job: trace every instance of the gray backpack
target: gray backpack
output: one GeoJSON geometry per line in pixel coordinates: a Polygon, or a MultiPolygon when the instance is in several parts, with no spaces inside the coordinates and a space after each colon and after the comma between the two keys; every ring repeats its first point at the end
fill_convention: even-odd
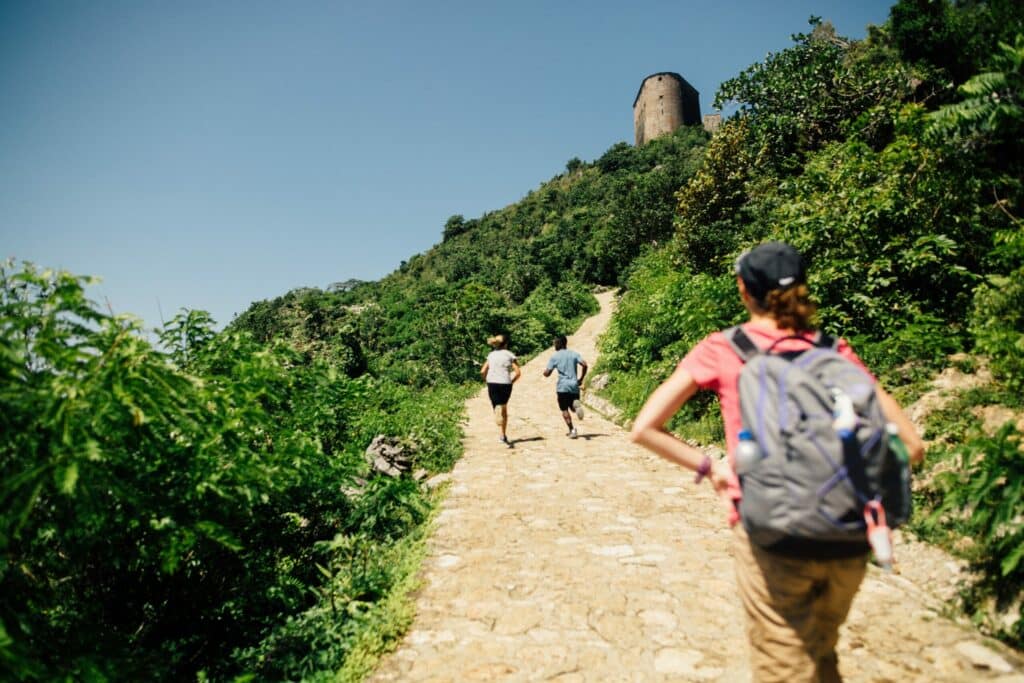
{"type": "Polygon", "coordinates": [[[910,514],[909,466],[890,445],[890,435],[870,377],[860,368],[837,352],[838,339],[819,333],[814,341],[797,336],[809,345],[806,350],[774,351],[780,340],[764,351],[758,348],[739,326],[725,330],[726,339],[744,362],[738,385],[742,424],[756,443],[756,456],[741,477],[742,500],[738,512],[752,542],[766,548],[819,548],[823,545],[863,548],[866,541],[865,505],[871,501],[880,501],[891,529],[907,521],[910,514]],[[837,406],[849,412],[851,404],[855,415],[845,416],[851,429],[838,431],[835,426],[837,406]]]}

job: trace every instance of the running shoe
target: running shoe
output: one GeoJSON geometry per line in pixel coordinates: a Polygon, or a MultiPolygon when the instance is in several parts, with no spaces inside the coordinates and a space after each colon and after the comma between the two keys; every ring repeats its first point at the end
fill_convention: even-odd
{"type": "Polygon", "coordinates": [[[584,409],[581,401],[577,399],[573,401],[572,407],[578,419],[582,420],[584,417],[584,409]]]}
{"type": "Polygon", "coordinates": [[[577,431],[574,427],[568,432],[567,436],[572,439],[574,439],[578,437],[577,431]]]}

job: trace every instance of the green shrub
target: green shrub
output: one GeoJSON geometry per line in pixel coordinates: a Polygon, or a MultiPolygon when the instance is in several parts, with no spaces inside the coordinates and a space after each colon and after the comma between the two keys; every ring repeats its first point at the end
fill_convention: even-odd
{"type": "Polygon", "coordinates": [[[1024,595],[1024,458],[1024,447],[1020,434],[1012,423],[1007,423],[993,436],[975,436],[958,449],[959,468],[936,475],[937,499],[941,501],[923,527],[931,531],[937,526],[955,525],[959,533],[976,541],[967,555],[982,577],[965,592],[965,609],[990,631],[1019,647],[1024,643],[1024,620],[1019,617],[1009,627],[1002,627],[988,619],[988,598],[993,595],[998,606],[1004,609],[1019,602],[1024,595]]]}
{"type": "Polygon", "coordinates": [[[990,276],[985,284],[979,287],[975,295],[975,307],[972,319],[972,331],[976,338],[978,349],[988,355],[993,372],[1020,396],[1024,388],[1024,266],[1007,276],[990,276]]]}
{"type": "MultiPolygon", "coordinates": [[[[450,467],[459,453],[462,388],[421,392],[368,378],[353,380],[335,366],[307,359],[285,344],[259,345],[243,333],[212,334],[207,315],[184,314],[164,334],[168,352],[154,350],[133,321],[104,315],[84,298],[82,277],[6,266],[0,272],[0,426],[6,438],[0,444],[0,552],[0,671],[5,677],[176,680],[202,674],[219,679],[241,673],[231,653],[253,647],[278,627],[329,602],[335,584],[354,586],[353,599],[371,605],[386,601],[397,576],[363,562],[418,532],[431,508],[413,480],[372,480],[360,496],[351,494],[367,471],[362,451],[377,432],[407,439],[415,450],[417,466],[433,470],[450,467]],[[360,553],[334,552],[329,543],[340,536],[358,538],[360,553]],[[317,565],[330,567],[328,578],[317,565]]],[[[373,625],[355,617],[336,626],[356,634],[373,625]]]]}
{"type": "Polygon", "coordinates": [[[602,367],[615,371],[628,371],[667,359],[678,362],[688,350],[707,334],[739,320],[742,309],[733,275],[729,271],[713,275],[694,272],[676,258],[671,247],[641,258],[627,281],[627,290],[620,301],[608,330],[601,341],[602,367]]]}

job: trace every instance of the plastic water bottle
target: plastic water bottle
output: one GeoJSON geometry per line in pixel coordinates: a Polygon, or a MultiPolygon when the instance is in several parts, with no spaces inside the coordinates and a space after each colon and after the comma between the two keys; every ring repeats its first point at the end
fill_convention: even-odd
{"type": "MultiPolygon", "coordinates": [[[[910,480],[910,456],[905,444],[899,436],[899,429],[897,425],[891,422],[886,424],[887,440],[888,449],[894,454],[899,463],[898,467],[900,479],[900,486],[903,491],[910,491],[911,487],[910,480]]],[[[909,508],[910,502],[907,500],[904,506],[905,510],[901,510],[902,514],[909,515],[909,508]]]]}
{"type": "Polygon", "coordinates": [[[737,474],[742,475],[750,471],[761,459],[760,449],[749,430],[743,429],[738,432],[738,439],[734,454],[735,468],[737,474]]]}
{"type": "Polygon", "coordinates": [[[858,423],[858,418],[854,409],[852,400],[847,394],[836,388],[832,388],[831,393],[834,401],[833,414],[833,427],[841,439],[845,440],[849,438],[853,435],[858,423]]]}
{"type": "Polygon", "coordinates": [[[905,464],[909,463],[909,454],[904,443],[899,436],[899,427],[895,424],[890,422],[886,424],[886,430],[888,438],[888,447],[897,457],[901,463],[905,464]]]}

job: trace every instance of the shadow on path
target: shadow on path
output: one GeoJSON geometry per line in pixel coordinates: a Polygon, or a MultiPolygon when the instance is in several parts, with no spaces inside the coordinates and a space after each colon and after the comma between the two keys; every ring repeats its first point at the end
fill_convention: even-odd
{"type": "Polygon", "coordinates": [[[514,445],[524,443],[540,441],[544,441],[546,437],[539,436],[534,437],[528,437],[511,439],[509,440],[510,444],[514,445]]]}

